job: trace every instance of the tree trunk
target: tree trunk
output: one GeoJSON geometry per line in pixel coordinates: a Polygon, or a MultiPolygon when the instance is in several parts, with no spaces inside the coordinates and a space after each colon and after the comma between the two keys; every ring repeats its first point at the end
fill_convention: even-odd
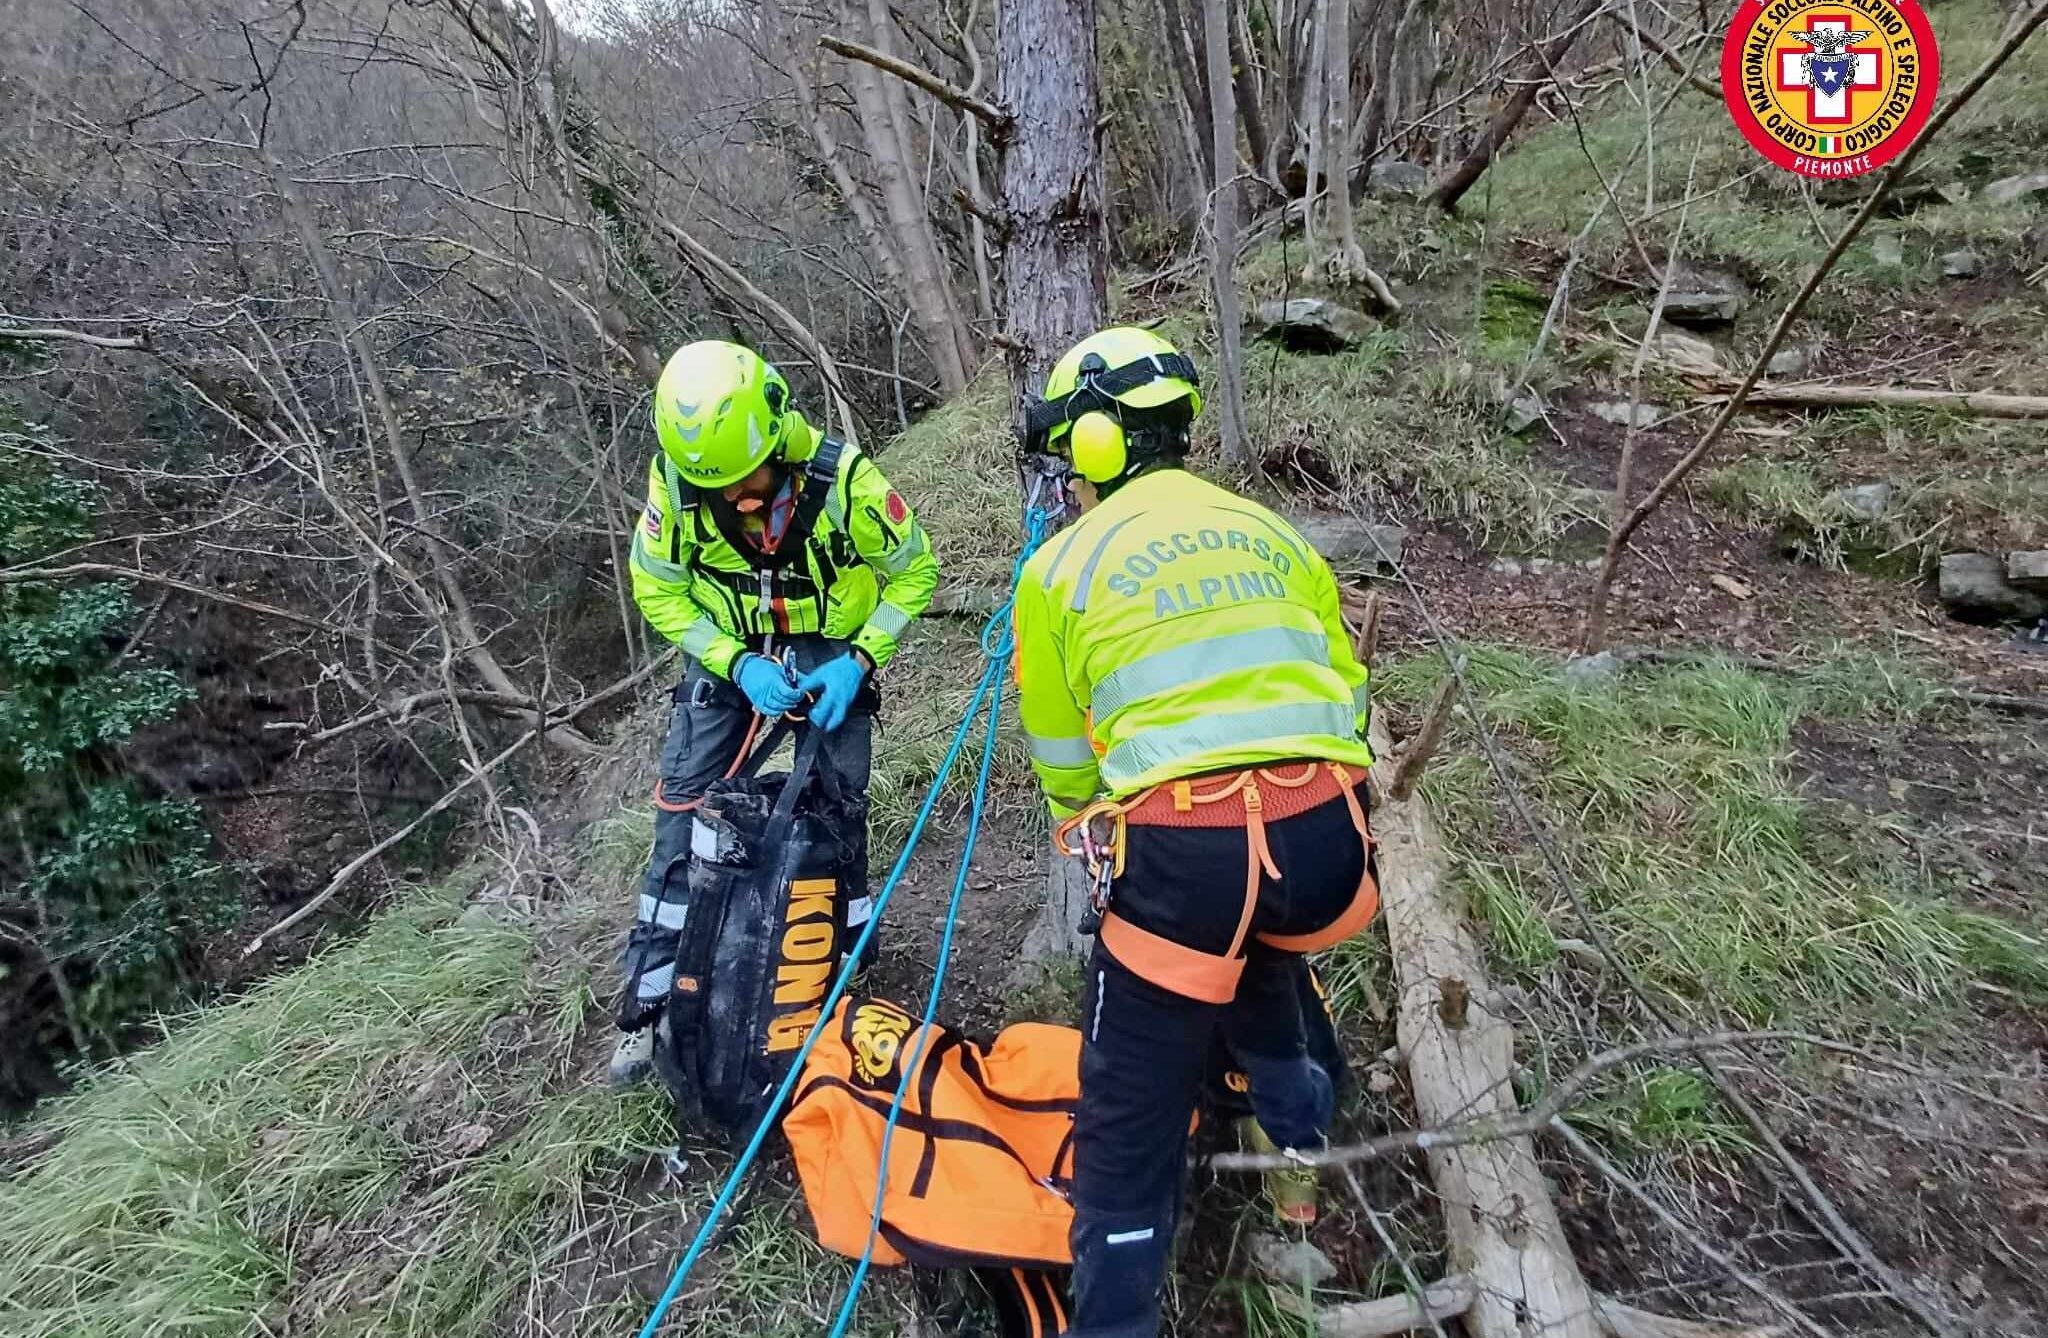
{"type": "Polygon", "coordinates": [[[1303,208],[1303,232],[1308,258],[1302,274],[1306,281],[1326,280],[1342,286],[1364,285],[1383,312],[1397,316],[1403,307],[1384,279],[1369,265],[1358,242],[1350,191],[1352,125],[1350,87],[1351,73],[1350,0],[1317,0],[1315,36],[1309,81],[1302,112],[1309,134],[1307,182],[1303,208]],[[1317,210],[1320,200],[1323,217],[1318,231],[1317,210]]]}
{"type": "Polygon", "coordinates": [[[1245,16],[1245,7],[1240,6],[1235,12],[1229,35],[1230,61],[1236,71],[1233,92],[1244,127],[1248,157],[1256,173],[1263,171],[1269,157],[1270,146],[1261,103],[1262,91],[1255,63],[1251,57],[1248,20],[1245,16]]]}
{"type": "Polygon", "coordinates": [[[1349,159],[1368,172],[1372,160],[1376,157],[1381,139],[1391,124],[1389,116],[1393,101],[1393,85],[1398,69],[1398,52],[1420,0],[1406,0],[1390,32],[1374,43],[1370,90],[1349,148],[1349,159]]]}
{"type": "Polygon", "coordinates": [[[1232,27],[1227,0],[1204,0],[1204,41],[1211,95],[1213,180],[1212,277],[1220,358],[1216,381],[1219,392],[1215,398],[1220,423],[1223,467],[1232,474],[1248,475],[1252,463],[1243,423],[1239,349],[1240,329],[1239,299],[1235,284],[1238,203],[1235,95],[1230,70],[1229,34],[1232,27]]]}
{"type": "Polygon", "coordinates": [[[1350,0],[1329,0],[1325,97],[1327,120],[1323,136],[1326,182],[1326,242],[1332,253],[1332,269],[1347,280],[1367,267],[1357,239],[1350,193],[1351,69],[1350,0]]]}
{"type": "MultiPolygon", "coordinates": [[[[889,235],[907,281],[905,294],[943,390],[950,396],[965,388],[969,368],[962,356],[950,296],[950,279],[939,259],[922,190],[903,151],[903,140],[895,131],[883,74],[865,61],[848,60],[845,71],[857,110],[868,155],[878,181],[889,235]]],[[[858,33],[866,28],[861,13],[849,6],[843,12],[844,20],[858,33]]]]}
{"type": "Polygon", "coordinates": [[[818,101],[802,57],[793,40],[784,44],[799,108],[822,159],[855,221],[872,258],[887,283],[915,309],[915,302],[897,253],[890,245],[869,198],[847,168],[837,138],[818,101]]]}
{"type": "Polygon", "coordinates": [[[1095,72],[1095,0],[1015,0],[1002,8],[998,25],[999,97],[1014,119],[1001,166],[1002,206],[1011,225],[1003,260],[1009,366],[1016,423],[1021,431],[1024,404],[1037,397],[1052,362],[1075,342],[1107,324],[1107,242],[1097,120],[1099,103],[1095,72]]]}
{"type": "MultiPolygon", "coordinates": [[[[1008,357],[1014,424],[1021,435],[1026,405],[1038,397],[1052,362],[1074,343],[1107,322],[1107,242],[1099,142],[1094,0],[1011,0],[998,11],[998,99],[1013,118],[1002,161],[1002,203],[1010,226],[1003,259],[1008,357]]],[[[1076,952],[1084,943],[1075,926],[1087,900],[1079,892],[1083,876],[1072,860],[1054,859],[1041,924],[1026,941],[1040,956],[1076,952]]]]}
{"type": "MultiPolygon", "coordinates": [[[[1187,27],[1179,0],[1158,0],[1164,28],[1163,38],[1191,119],[1198,125],[1208,125],[1211,101],[1190,49],[1187,27]]],[[[1211,148],[1206,140],[1197,135],[1196,146],[1198,168],[1206,179],[1214,179],[1214,161],[1211,148]]]]}
{"type": "MultiPolygon", "coordinates": [[[[993,321],[995,314],[994,284],[991,276],[986,225],[979,212],[972,214],[970,225],[970,241],[977,284],[978,314],[984,321],[993,321]]],[[[964,117],[966,140],[964,155],[968,190],[977,201],[984,196],[980,157],[982,125],[979,117],[969,114],[964,117]]],[[[960,27],[960,34],[970,73],[968,92],[980,96],[985,80],[985,70],[973,33],[975,13],[970,6],[967,22],[960,27]]]]}
{"type": "MultiPolygon", "coordinates": [[[[1188,213],[1197,228],[1205,207],[1206,194],[1213,175],[1213,146],[1206,131],[1208,122],[1204,120],[1198,125],[1195,114],[1196,99],[1184,97],[1171,100],[1171,116],[1189,166],[1188,213]]],[[[1159,14],[1162,25],[1170,23],[1167,6],[1171,0],[1155,0],[1155,11],[1159,14]]],[[[1154,103],[1166,100],[1152,99],[1154,103]]]]}
{"type": "Polygon", "coordinates": [[[1321,251],[1316,232],[1316,208],[1325,170],[1323,133],[1326,123],[1324,108],[1326,99],[1328,19],[1329,7],[1337,0],[1315,0],[1311,23],[1313,29],[1307,65],[1307,80],[1304,86],[1298,122],[1307,132],[1302,219],[1305,249],[1308,255],[1307,269],[1312,275],[1321,251]]]}
{"type": "MultiPolygon", "coordinates": [[[[919,244],[926,250],[925,262],[939,281],[934,295],[965,375],[971,375],[978,359],[974,340],[962,314],[948,266],[934,234],[927,178],[918,193],[921,202],[919,244]]],[[[915,140],[910,131],[909,93],[905,83],[894,79],[881,80],[890,126],[901,161],[908,165],[917,161],[915,140]]],[[[871,37],[877,50],[890,57],[895,54],[897,30],[888,0],[868,0],[867,6],[871,37]]]]}

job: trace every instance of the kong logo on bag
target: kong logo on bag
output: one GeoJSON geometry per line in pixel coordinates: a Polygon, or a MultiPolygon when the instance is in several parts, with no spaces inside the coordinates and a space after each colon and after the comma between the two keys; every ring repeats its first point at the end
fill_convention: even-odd
{"type": "Polygon", "coordinates": [[[1810,178],[1848,178],[1881,168],[1910,144],[1930,116],[1937,91],[1939,59],[1933,31],[1916,0],[1846,0],[1846,4],[1806,0],[1742,0],[1723,43],[1722,90],[1737,126],[1757,150],[1778,166],[1810,178]]]}
{"type": "Polygon", "coordinates": [[[820,1016],[820,1008],[838,960],[839,931],[835,919],[836,879],[829,878],[793,880],[780,941],[773,998],[774,1014],[768,1025],[764,1052],[770,1055],[798,1049],[820,1016]]]}

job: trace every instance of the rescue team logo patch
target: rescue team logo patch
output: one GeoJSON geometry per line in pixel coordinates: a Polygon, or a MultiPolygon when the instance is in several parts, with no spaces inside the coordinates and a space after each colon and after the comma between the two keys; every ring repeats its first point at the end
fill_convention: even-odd
{"type": "Polygon", "coordinates": [[[880,1000],[864,1003],[856,1009],[851,1020],[849,1048],[852,1054],[854,1076],[869,1087],[881,1087],[885,1079],[892,1079],[901,1053],[901,1044],[913,1026],[911,1016],[892,1004],[880,1000]]]}
{"type": "Polygon", "coordinates": [[[1728,31],[1721,64],[1724,94],[1735,122],[1752,145],[1773,163],[1803,176],[1828,179],[1860,175],[1884,166],[1914,139],[1930,115],[1937,90],[1939,63],[1934,34],[1917,0],[1742,0],[1728,31]]]}
{"type": "Polygon", "coordinates": [[[891,490],[887,495],[885,507],[887,516],[891,523],[900,525],[908,519],[909,510],[905,502],[897,492],[891,490]]]}
{"type": "Polygon", "coordinates": [[[643,515],[643,527],[648,539],[659,540],[662,531],[663,515],[659,507],[651,503],[646,506],[643,515]]]}

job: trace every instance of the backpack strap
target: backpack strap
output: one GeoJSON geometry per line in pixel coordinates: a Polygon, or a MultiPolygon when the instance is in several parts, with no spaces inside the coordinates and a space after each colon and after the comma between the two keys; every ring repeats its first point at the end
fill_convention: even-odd
{"type": "Polygon", "coordinates": [[[839,482],[838,474],[845,443],[836,438],[824,437],[811,457],[803,465],[804,488],[791,523],[791,533],[807,543],[818,519],[839,482]]]}
{"type": "Polygon", "coordinates": [[[694,526],[695,514],[701,500],[701,489],[684,479],[674,463],[663,450],[660,457],[673,527],[669,561],[679,563],[681,559],[681,542],[685,524],[694,526]]]}
{"type": "Polygon", "coordinates": [[[994,1306],[1002,1338],[1054,1338],[1068,1333],[1072,1307],[1065,1280],[1069,1275],[1066,1270],[1054,1271],[1036,1267],[1014,1266],[1009,1267],[983,1266],[972,1270],[994,1306]]]}

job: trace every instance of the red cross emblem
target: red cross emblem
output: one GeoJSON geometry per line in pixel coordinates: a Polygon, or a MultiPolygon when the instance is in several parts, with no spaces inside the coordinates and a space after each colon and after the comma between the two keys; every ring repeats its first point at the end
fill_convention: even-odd
{"type": "MultiPolygon", "coordinates": [[[[1884,46],[1863,45],[1842,47],[1839,59],[1819,54],[1837,44],[1823,41],[1792,48],[1780,48],[1774,53],[1778,64],[1776,86],[1781,93],[1804,89],[1806,96],[1806,122],[1810,125],[1848,125],[1855,120],[1852,101],[1855,91],[1881,91],[1884,86],[1883,70],[1884,46]],[[1839,70],[1842,63],[1852,64],[1851,72],[1831,78],[1826,73],[1831,63],[1839,70]],[[1822,77],[1808,78],[1809,61],[1822,77]]],[[[1804,32],[1811,34],[1843,34],[1852,31],[1853,15],[1816,13],[1809,16],[1804,32]]]]}

